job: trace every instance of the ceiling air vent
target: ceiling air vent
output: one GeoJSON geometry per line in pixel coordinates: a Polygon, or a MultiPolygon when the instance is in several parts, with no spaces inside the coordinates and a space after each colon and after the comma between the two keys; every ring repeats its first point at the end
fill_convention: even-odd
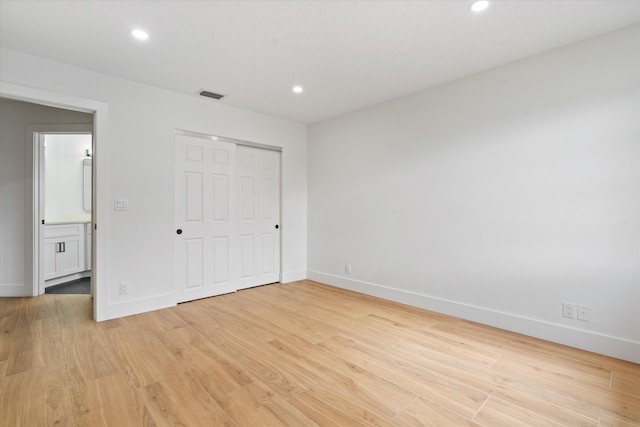
{"type": "Polygon", "coordinates": [[[202,90],[197,93],[201,96],[211,98],[218,100],[224,97],[225,95],[220,94],[204,90],[202,90]]]}

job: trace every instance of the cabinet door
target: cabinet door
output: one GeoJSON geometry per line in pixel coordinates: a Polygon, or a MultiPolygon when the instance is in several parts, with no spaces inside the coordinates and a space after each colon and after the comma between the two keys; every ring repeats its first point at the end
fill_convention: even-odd
{"type": "Polygon", "coordinates": [[[85,270],[89,271],[91,270],[92,254],[91,250],[92,250],[91,232],[90,228],[91,224],[90,223],[86,225],[88,230],[85,239],[85,270]]]}
{"type": "Polygon", "coordinates": [[[45,239],[44,254],[44,279],[47,280],[54,278],[58,276],[56,268],[57,244],[58,243],[57,239],[45,239]]]}
{"type": "Polygon", "coordinates": [[[59,276],[63,276],[79,272],[84,271],[85,267],[84,260],[84,235],[77,235],[79,236],[66,237],[63,242],[63,252],[58,252],[56,258],[56,269],[59,276]]]}

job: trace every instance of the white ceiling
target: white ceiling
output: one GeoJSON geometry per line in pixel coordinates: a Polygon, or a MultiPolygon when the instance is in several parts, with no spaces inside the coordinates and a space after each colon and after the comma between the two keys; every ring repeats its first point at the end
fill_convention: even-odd
{"type": "Polygon", "coordinates": [[[50,1],[0,0],[0,45],[4,48],[27,53],[191,95],[202,88],[229,95],[219,102],[306,123],[317,122],[610,31],[640,22],[640,0],[600,0],[580,1],[558,0],[494,0],[485,12],[475,15],[468,10],[471,0],[413,1],[116,1],[70,0],[50,1]],[[134,41],[129,32],[138,26],[151,34],[147,42],[134,41]],[[293,84],[303,85],[306,91],[298,95],[291,91],[293,84]]]}

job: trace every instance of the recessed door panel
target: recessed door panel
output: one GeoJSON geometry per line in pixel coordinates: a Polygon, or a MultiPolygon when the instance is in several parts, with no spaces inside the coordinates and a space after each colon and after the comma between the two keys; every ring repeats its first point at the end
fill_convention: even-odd
{"type": "Polygon", "coordinates": [[[240,274],[241,279],[250,278],[254,277],[255,265],[255,236],[252,234],[245,235],[240,235],[240,261],[241,265],[240,274]]]}
{"type": "Polygon", "coordinates": [[[186,189],[186,220],[189,222],[201,222],[203,218],[203,178],[202,173],[192,173],[185,173],[186,189]]]}
{"type": "Polygon", "coordinates": [[[262,258],[261,273],[263,275],[269,275],[273,273],[274,269],[275,254],[274,253],[275,244],[274,240],[275,238],[274,233],[263,233],[261,236],[262,258]]]}
{"type": "Polygon", "coordinates": [[[213,176],[213,203],[214,221],[228,221],[229,201],[229,188],[228,190],[229,176],[217,174],[213,176]]]}
{"type": "Polygon", "coordinates": [[[203,160],[203,147],[199,145],[191,145],[187,144],[184,151],[185,155],[185,160],[188,162],[201,164],[203,160]]]}
{"type": "Polygon", "coordinates": [[[239,178],[240,186],[241,214],[242,212],[241,219],[244,220],[250,220],[254,219],[255,190],[255,180],[253,177],[241,176],[239,178]]]}
{"type": "Polygon", "coordinates": [[[262,196],[261,200],[262,208],[262,219],[268,220],[275,219],[274,213],[275,209],[274,203],[276,202],[275,192],[276,192],[274,180],[270,178],[268,179],[262,179],[262,196]]]}
{"type": "Polygon", "coordinates": [[[203,285],[203,278],[204,274],[203,269],[203,240],[200,238],[195,238],[193,239],[185,239],[184,246],[185,244],[186,258],[186,272],[185,283],[187,289],[201,288],[203,285]]]}
{"type": "Polygon", "coordinates": [[[229,154],[227,150],[218,150],[214,149],[213,152],[213,162],[218,165],[227,166],[229,165],[229,154]]]}
{"type": "Polygon", "coordinates": [[[213,264],[213,284],[217,285],[229,282],[229,237],[217,237],[212,239],[213,247],[212,266],[213,264]]]}

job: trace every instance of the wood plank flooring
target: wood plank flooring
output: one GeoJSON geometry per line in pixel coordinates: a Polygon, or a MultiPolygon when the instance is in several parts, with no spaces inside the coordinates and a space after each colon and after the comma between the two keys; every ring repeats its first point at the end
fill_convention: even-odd
{"type": "Polygon", "coordinates": [[[91,303],[88,295],[45,295],[34,298],[0,298],[0,427],[63,426],[359,426],[640,426],[640,365],[590,353],[309,281],[285,284],[275,284],[182,304],[177,307],[100,323],[91,321],[91,303]]]}

